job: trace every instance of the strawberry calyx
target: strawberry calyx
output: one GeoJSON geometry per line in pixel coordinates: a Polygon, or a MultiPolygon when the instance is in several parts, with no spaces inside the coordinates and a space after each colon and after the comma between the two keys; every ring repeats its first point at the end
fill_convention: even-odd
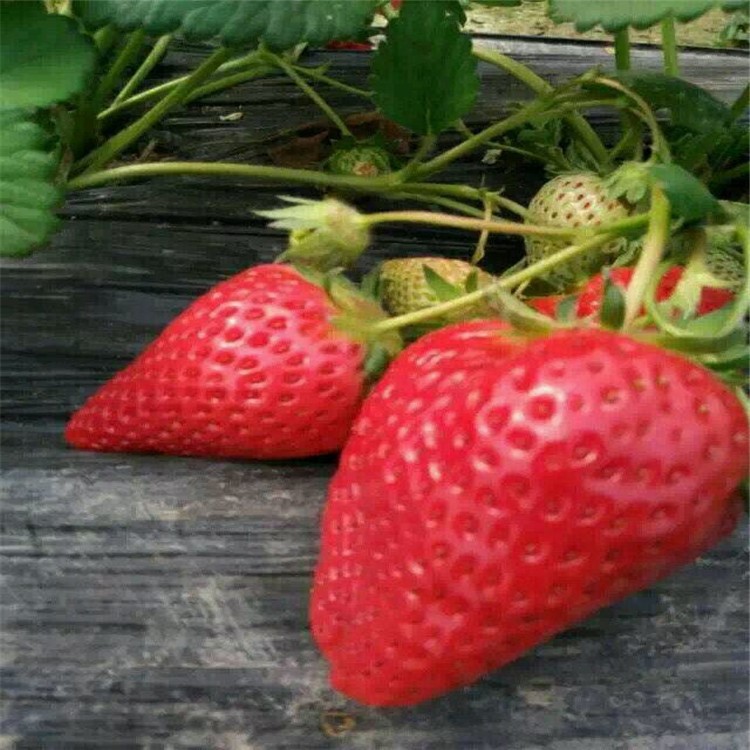
{"type": "Polygon", "coordinates": [[[277,261],[287,261],[322,271],[352,266],[370,244],[370,233],[366,222],[357,210],[334,198],[315,200],[280,195],[282,200],[293,205],[285,208],[256,212],[260,216],[273,219],[269,227],[289,230],[288,247],[278,256],[277,261]]]}
{"type": "Polygon", "coordinates": [[[322,288],[338,312],[331,319],[331,324],[337,329],[365,346],[366,350],[363,368],[369,382],[373,382],[378,378],[388,364],[403,349],[403,339],[398,331],[391,331],[383,333],[372,332],[374,324],[385,320],[389,317],[375,298],[349,280],[338,270],[323,272],[318,271],[302,264],[294,264],[294,268],[309,281],[322,288]]]}

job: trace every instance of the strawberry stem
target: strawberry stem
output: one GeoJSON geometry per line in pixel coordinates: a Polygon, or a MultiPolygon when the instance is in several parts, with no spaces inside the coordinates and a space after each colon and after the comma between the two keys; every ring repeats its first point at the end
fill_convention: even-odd
{"type": "MultiPolygon", "coordinates": [[[[474,46],[473,53],[479,60],[495,66],[510,74],[530,88],[536,94],[541,97],[551,94],[554,90],[553,86],[535,73],[531,69],[514,59],[496,51],[474,46]]],[[[585,145],[588,150],[601,166],[608,164],[609,159],[607,150],[596,133],[583,116],[577,113],[566,115],[564,119],[568,125],[575,133],[580,142],[585,145]]]]}
{"type": "Polygon", "coordinates": [[[285,72],[300,89],[304,93],[308,96],[338,129],[343,136],[353,137],[351,132],[343,120],[325,100],[325,99],[316,92],[314,88],[307,83],[291,64],[286,61],[283,57],[266,51],[263,57],[285,72]]]}
{"type": "Polygon", "coordinates": [[[140,85],[163,57],[172,38],[170,33],[159,38],[142,62],[114,99],[113,104],[118,104],[126,100],[137,90],[140,85]]]}
{"type": "Polygon", "coordinates": [[[664,252],[670,231],[670,204],[664,192],[658,185],[654,185],[651,194],[651,205],[649,215],[649,223],[642,251],[626,293],[625,308],[624,328],[628,328],[638,316],[650,281],[656,272],[664,252]]]}
{"type": "Polygon", "coordinates": [[[384,223],[409,223],[424,224],[479,231],[517,235],[528,235],[572,239],[580,232],[576,230],[556,227],[541,226],[510,221],[490,221],[468,217],[422,211],[393,211],[370,214],[362,217],[364,224],[369,227],[384,223]]]}

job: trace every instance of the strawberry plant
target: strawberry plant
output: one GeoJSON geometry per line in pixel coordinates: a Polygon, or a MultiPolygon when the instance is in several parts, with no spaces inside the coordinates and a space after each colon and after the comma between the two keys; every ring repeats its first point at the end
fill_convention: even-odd
{"type": "MultiPolygon", "coordinates": [[[[616,71],[593,70],[554,87],[518,61],[474,43],[462,30],[467,2],[460,0],[141,0],[137,3],[52,0],[0,3],[0,244],[5,255],[25,255],[46,242],[56,227],[55,209],[69,192],[127,180],[175,175],[216,176],[326,189],[324,199],[282,196],[283,205],[260,213],[289,236],[277,264],[248,269],[205,293],[132,363],[94,394],[68,423],[66,438],[74,448],[257,459],[293,459],[344,449],[328,497],[311,606],[312,632],[331,666],[333,684],[348,695],[374,705],[409,705],[470,682],[601,607],[638,590],[695,558],[731,530],[737,519],[737,487],[748,474],[746,397],[750,243],[744,183],[748,169],[747,88],[731,106],[680,78],[674,27],[714,7],[737,9],[738,0],[635,0],[627,3],[549,0],[552,18],[614,33],[616,71]],[[286,76],[324,113],[331,142],[308,167],[149,159],[142,141],[168,113],[217,91],[271,75],[286,76]],[[470,258],[390,258],[358,286],[346,278],[383,224],[421,224],[467,231],[477,240],[470,258]],[[482,152],[489,163],[511,153],[542,164],[550,179],[526,207],[505,192],[438,179],[447,166],[482,152]],[[530,88],[536,97],[475,132],[464,121],[479,96],[478,63],[499,67],[530,88]],[[305,64],[305,48],[328,45],[371,54],[370,90],[360,89],[305,64]],[[178,39],[207,43],[207,54],[190,73],[148,88],[148,77],[178,39]],[[661,73],[631,70],[628,29],[659,23],[665,66],[661,73]],[[363,135],[325,100],[326,87],[340,87],[377,110],[378,132],[363,135]],[[495,233],[523,238],[527,257],[496,277],[479,268],[495,233]],[[603,106],[617,112],[621,130],[611,144],[593,129],[585,114],[603,106]],[[355,204],[364,194],[409,205],[365,214],[355,204]]],[[[485,0],[501,7],[517,0],[485,0]]]]}

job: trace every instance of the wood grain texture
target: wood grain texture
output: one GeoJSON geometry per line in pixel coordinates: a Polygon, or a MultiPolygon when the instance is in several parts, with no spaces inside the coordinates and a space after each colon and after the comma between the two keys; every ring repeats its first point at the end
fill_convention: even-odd
{"type": "MultiPolygon", "coordinates": [[[[283,238],[251,214],[272,204],[279,188],[220,180],[163,179],[76,193],[63,210],[68,220],[50,247],[26,261],[5,262],[2,275],[3,392],[2,639],[0,650],[5,711],[0,748],[215,748],[219,750],[334,748],[565,750],[739,750],[747,745],[747,533],[738,533],[701,560],[658,586],[610,608],[471,687],[414,709],[377,711],[351,704],[327,688],[325,669],[306,628],[307,595],[317,550],[317,523],[334,458],[271,464],[76,453],[66,449],[60,437],[64,419],[89,393],[142,349],[174,315],[213,283],[279,252],[283,238]],[[354,717],[354,726],[331,737],[335,709],[354,717]]],[[[180,156],[203,159],[264,157],[265,146],[251,143],[291,124],[316,119],[316,114],[283,78],[243,86],[171,115],[160,135],[180,156]],[[218,120],[231,110],[247,113],[238,123],[218,120]]],[[[382,228],[364,266],[388,255],[436,253],[463,258],[472,251],[474,236],[407,226],[382,228]]],[[[557,80],[612,58],[597,45],[496,40],[492,41],[557,80]]],[[[736,53],[695,52],[682,57],[687,76],[729,100],[745,81],[746,57],[736,53]]],[[[451,179],[507,186],[509,196],[524,201],[544,177],[512,163],[486,169],[473,158],[452,168],[451,179]]],[[[484,123],[527,94],[505,76],[483,65],[483,98],[469,122],[484,123]]],[[[361,86],[366,72],[365,55],[318,53],[315,58],[332,62],[335,74],[361,86]]],[[[186,45],[166,59],[157,76],[180,74],[202,51],[186,45]]],[[[490,247],[491,266],[501,268],[518,256],[518,242],[495,238],[490,247]]],[[[357,102],[327,91],[332,103],[356,110],[357,102]]],[[[655,53],[636,49],[638,63],[657,65],[655,53]]]]}

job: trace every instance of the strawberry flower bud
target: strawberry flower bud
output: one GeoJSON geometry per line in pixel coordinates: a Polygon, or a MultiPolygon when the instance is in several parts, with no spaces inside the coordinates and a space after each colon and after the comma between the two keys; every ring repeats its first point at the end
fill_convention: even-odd
{"type": "Polygon", "coordinates": [[[274,219],[270,227],[290,230],[289,245],[278,259],[312,267],[322,271],[352,266],[370,243],[370,234],[364,218],[353,208],[335,198],[327,198],[320,201],[284,196],[280,197],[293,206],[256,213],[262,217],[274,219]]]}

